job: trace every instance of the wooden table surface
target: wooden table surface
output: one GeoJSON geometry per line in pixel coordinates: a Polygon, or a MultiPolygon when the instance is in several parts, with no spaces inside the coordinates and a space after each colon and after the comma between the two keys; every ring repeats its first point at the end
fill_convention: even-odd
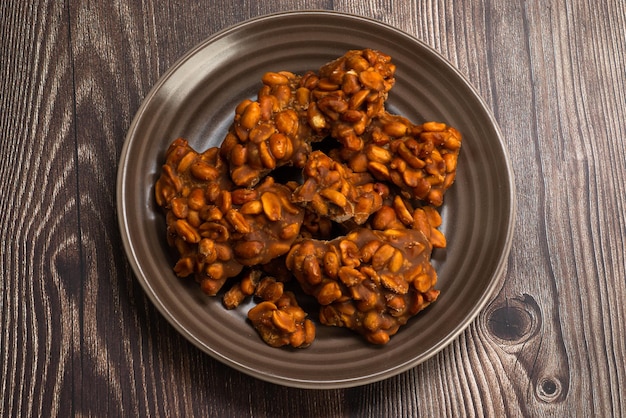
{"type": "Polygon", "coordinates": [[[1,269],[0,293],[0,416],[291,416],[295,417],[586,416],[626,416],[626,68],[626,5],[620,0],[554,0],[498,1],[476,0],[358,1],[334,0],[213,1],[153,0],[85,1],[5,0],[0,7],[0,192],[1,269]],[[452,344],[423,364],[390,379],[360,387],[334,390],[303,390],[266,383],[229,368],[200,351],[175,331],[145,296],[128,263],[122,245],[116,211],[116,174],[125,134],[140,103],[157,80],[185,52],[215,32],[255,16],[292,9],[327,9],[373,17],[410,33],[435,48],[468,78],[491,108],[502,130],[516,176],[518,213],[504,285],[488,307],[452,344]]]}

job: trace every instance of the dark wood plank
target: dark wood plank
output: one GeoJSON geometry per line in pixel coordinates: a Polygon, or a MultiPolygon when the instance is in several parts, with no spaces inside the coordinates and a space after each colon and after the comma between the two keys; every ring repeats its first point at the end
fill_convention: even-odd
{"type": "Polygon", "coordinates": [[[589,416],[624,416],[626,409],[621,390],[626,384],[626,309],[622,301],[626,299],[626,141],[626,6],[617,0],[496,2],[435,0],[422,2],[279,1],[263,2],[217,0],[210,3],[127,0],[111,4],[77,1],[61,3],[42,0],[30,2],[9,1],[0,6],[0,151],[5,163],[0,168],[1,295],[0,304],[0,416],[311,416],[567,416],[573,411],[589,416]],[[116,167],[125,134],[143,98],[158,79],[184,52],[214,32],[253,16],[298,8],[333,9],[380,19],[418,37],[446,56],[472,83],[494,111],[512,157],[518,194],[516,233],[503,288],[484,312],[453,344],[422,365],[386,381],[352,389],[315,391],[294,389],[260,382],[218,363],[178,335],[147,300],[127,264],[117,227],[115,200],[116,167]]]}
{"type": "Polygon", "coordinates": [[[2,268],[0,314],[2,329],[0,333],[0,362],[1,386],[0,416],[35,416],[64,411],[62,404],[71,406],[72,398],[64,388],[75,371],[72,364],[72,351],[77,341],[72,338],[80,327],[81,318],[76,305],[69,298],[80,293],[80,230],[77,194],[77,158],[74,137],[75,124],[73,98],[72,57],[68,47],[70,43],[66,10],[58,5],[41,2],[23,3],[1,5],[0,109],[1,152],[4,162],[1,169],[0,192],[2,203],[0,218],[2,268]]]}

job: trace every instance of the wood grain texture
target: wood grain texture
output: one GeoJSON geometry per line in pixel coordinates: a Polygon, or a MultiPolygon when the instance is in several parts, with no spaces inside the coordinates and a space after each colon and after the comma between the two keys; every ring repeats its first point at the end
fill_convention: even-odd
{"type": "Polygon", "coordinates": [[[116,2],[10,0],[0,5],[0,150],[4,163],[0,167],[1,278],[0,283],[0,416],[298,416],[302,417],[415,416],[625,416],[623,388],[626,384],[626,254],[626,6],[618,0],[489,1],[451,0],[395,1],[225,1],[199,2],[120,0],[116,2]],[[516,176],[518,206],[516,233],[503,288],[481,315],[454,343],[420,366],[388,380],[357,388],[317,391],[293,389],[257,381],[210,358],[180,336],[147,301],[126,260],[117,226],[115,192],[117,163],[127,129],[143,98],[160,77],[183,53],[218,30],[259,15],[293,9],[327,9],[359,14],[387,22],[425,41],[454,64],[467,77],[494,112],[506,141],[516,176]]]}

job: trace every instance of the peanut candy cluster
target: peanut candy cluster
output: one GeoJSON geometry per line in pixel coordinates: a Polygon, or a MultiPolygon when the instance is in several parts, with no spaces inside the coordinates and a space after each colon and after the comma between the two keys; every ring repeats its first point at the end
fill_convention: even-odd
{"type": "Polygon", "coordinates": [[[364,336],[369,343],[385,344],[409,319],[437,299],[439,291],[434,288],[438,277],[430,262],[432,248],[444,248],[447,240],[439,230],[442,220],[436,208],[442,204],[444,194],[454,181],[461,142],[459,131],[442,123],[430,122],[419,125],[385,111],[385,101],[395,82],[395,66],[388,55],[369,49],[351,51],[317,70],[300,75],[285,71],[265,73],[256,100],[246,99],[236,107],[233,121],[221,145],[199,153],[180,137],[168,148],[162,172],[155,185],[156,203],[165,210],[168,242],[180,256],[173,269],[179,277],[193,276],[205,293],[215,297],[229,280],[231,286],[221,294],[226,309],[236,309],[248,298],[256,303],[248,312],[248,320],[268,346],[308,347],[315,337],[315,325],[296,300],[296,293],[284,287],[289,282],[320,304],[319,323],[348,328],[364,336]],[[291,167],[298,175],[286,177],[284,167],[291,167]]]}
{"type": "Polygon", "coordinates": [[[259,92],[257,101],[245,100],[236,107],[234,121],[221,146],[221,154],[230,164],[230,173],[232,180],[236,185],[250,187],[255,185],[266,175],[276,168],[286,165],[303,166],[311,149],[310,142],[324,138],[314,136],[307,122],[307,109],[309,105],[309,90],[301,86],[302,78],[288,72],[266,73],[263,78],[263,86],[259,92]]]}
{"type": "Polygon", "coordinates": [[[406,229],[378,231],[365,228],[359,228],[344,236],[331,241],[303,240],[294,245],[287,256],[287,266],[294,274],[305,293],[313,295],[321,306],[320,319],[321,324],[346,327],[362,334],[372,343],[383,344],[411,317],[437,298],[439,291],[434,290],[437,276],[430,262],[432,245],[420,230],[406,229]]]}
{"type": "Polygon", "coordinates": [[[307,314],[299,305],[293,292],[284,291],[284,283],[271,276],[262,275],[260,270],[250,270],[224,294],[223,303],[227,309],[234,309],[247,298],[253,296],[261,301],[249,311],[248,316],[253,326],[265,342],[273,347],[291,346],[295,348],[303,348],[309,346],[315,338],[315,326],[311,320],[307,318],[307,314]]]}
{"type": "Polygon", "coordinates": [[[345,148],[335,151],[332,156],[345,163],[356,173],[369,172],[378,180],[390,182],[397,186],[410,198],[421,200],[430,205],[441,206],[445,191],[453,184],[456,174],[457,161],[461,146],[461,135],[456,129],[440,122],[428,122],[421,125],[414,125],[404,117],[383,113],[372,122],[361,139],[364,145],[362,151],[355,151],[345,148]]]}
{"type": "Polygon", "coordinates": [[[311,91],[312,102],[308,109],[310,126],[317,132],[332,136],[348,150],[359,151],[363,145],[359,136],[363,134],[373,118],[384,111],[384,103],[395,81],[394,77],[396,69],[389,56],[370,49],[350,51],[343,56],[321,67],[317,74],[309,73],[302,80],[311,91]]]}
{"type": "Polygon", "coordinates": [[[194,275],[204,292],[210,295],[216,295],[227,279],[238,275],[244,267],[265,264],[288,252],[293,242],[298,237],[304,214],[303,210],[291,202],[291,189],[274,181],[269,175],[262,182],[253,188],[241,188],[233,186],[228,175],[228,167],[220,156],[218,148],[212,148],[201,154],[192,149],[184,139],[176,139],[169,148],[161,177],[157,180],[155,191],[157,203],[166,209],[166,218],[168,243],[176,248],[180,257],[173,270],[180,277],[194,275]]]}
{"type": "Polygon", "coordinates": [[[362,138],[364,146],[362,151],[354,151],[346,148],[334,150],[332,157],[344,162],[356,173],[368,172],[380,181],[387,181],[399,187],[407,197],[421,200],[430,205],[439,206],[443,205],[443,194],[454,183],[458,158],[461,147],[461,134],[454,128],[438,122],[428,122],[421,125],[414,125],[404,117],[383,113],[373,120],[362,138]]]}

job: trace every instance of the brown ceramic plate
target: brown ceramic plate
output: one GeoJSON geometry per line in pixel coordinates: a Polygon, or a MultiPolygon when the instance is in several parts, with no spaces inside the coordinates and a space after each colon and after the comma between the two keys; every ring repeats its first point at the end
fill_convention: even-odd
{"type": "Polygon", "coordinates": [[[488,108],[459,72],[428,46],[395,28],[365,18],[331,12],[291,12],[257,18],[219,32],[190,51],[165,74],[145,99],[131,126],[121,155],[117,187],[117,200],[121,233],[130,264],[148,296],[163,315],[179,332],[206,353],[238,370],[267,381],[295,387],[312,388],[334,388],[361,385],[390,377],[415,366],[439,352],[466,328],[499,288],[512,237],[515,204],[512,171],[498,128],[488,108]],[[429,120],[444,121],[460,130],[464,136],[457,180],[444,199],[442,229],[448,240],[448,249],[435,251],[433,262],[439,273],[438,287],[442,292],[438,301],[413,319],[385,346],[372,346],[347,330],[318,326],[317,339],[310,348],[297,350],[271,348],[263,343],[245,319],[249,304],[233,311],[224,310],[219,298],[205,297],[193,282],[176,278],[171,270],[176,258],[165,242],[164,221],[153,200],[153,185],[159,173],[165,151],[173,139],[182,135],[199,151],[220,144],[232,119],[235,106],[245,97],[255,97],[264,71],[288,70],[296,73],[314,69],[352,49],[377,48],[392,56],[397,68],[397,81],[388,98],[388,110],[405,115],[417,123],[429,120]]]}

